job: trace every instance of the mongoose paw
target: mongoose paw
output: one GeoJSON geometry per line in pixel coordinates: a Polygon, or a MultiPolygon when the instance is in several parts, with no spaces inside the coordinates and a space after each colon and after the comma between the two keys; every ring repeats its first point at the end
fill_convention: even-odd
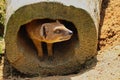
{"type": "Polygon", "coordinates": [[[55,56],[49,56],[48,59],[49,61],[53,61],[54,57],[55,56]]]}
{"type": "Polygon", "coordinates": [[[38,58],[40,61],[44,61],[44,58],[42,57],[38,57],[38,58]]]}

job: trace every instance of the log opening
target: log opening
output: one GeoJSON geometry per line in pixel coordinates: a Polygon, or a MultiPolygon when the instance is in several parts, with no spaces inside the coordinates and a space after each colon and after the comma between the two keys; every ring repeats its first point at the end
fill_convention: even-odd
{"type": "MultiPolygon", "coordinates": [[[[58,64],[64,63],[69,60],[73,58],[74,54],[75,54],[74,49],[79,43],[78,34],[77,29],[76,29],[74,24],[71,22],[64,20],[60,20],[59,19],[60,23],[64,24],[67,28],[73,31],[73,34],[70,40],[65,41],[61,42],[54,43],[53,46],[54,55],[53,64],[59,65],[58,64]]],[[[30,53],[28,54],[33,55],[37,57],[38,59],[37,54],[37,52],[32,41],[27,34],[25,27],[25,25],[23,25],[19,28],[21,29],[19,30],[17,38],[18,38],[17,41],[17,45],[21,51],[24,53],[22,54],[30,53]]],[[[43,47],[44,57],[44,61],[47,65],[49,61],[48,59],[47,52],[46,43],[43,43],[42,47],[43,47]]],[[[53,22],[56,20],[46,19],[36,19],[42,22],[46,22],[45,23],[49,22],[53,22]]]]}

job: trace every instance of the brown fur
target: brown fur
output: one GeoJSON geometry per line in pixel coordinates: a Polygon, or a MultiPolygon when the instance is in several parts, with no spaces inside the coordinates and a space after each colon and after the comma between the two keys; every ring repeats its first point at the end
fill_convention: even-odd
{"type": "Polygon", "coordinates": [[[29,36],[32,40],[37,50],[38,54],[39,57],[43,57],[43,53],[41,45],[41,42],[45,42],[47,43],[48,55],[48,56],[52,56],[53,54],[52,48],[52,44],[56,42],[60,42],[63,41],[68,40],[70,39],[72,35],[72,31],[71,31],[68,29],[62,24],[58,21],[49,23],[42,23],[42,25],[39,21],[33,20],[35,21],[32,21],[26,25],[26,30],[29,36]]]}

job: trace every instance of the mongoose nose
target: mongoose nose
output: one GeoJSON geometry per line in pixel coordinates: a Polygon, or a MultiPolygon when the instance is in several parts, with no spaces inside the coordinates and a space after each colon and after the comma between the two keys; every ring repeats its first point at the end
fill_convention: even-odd
{"type": "Polygon", "coordinates": [[[70,30],[69,35],[72,35],[74,33],[71,31],[70,30]]]}

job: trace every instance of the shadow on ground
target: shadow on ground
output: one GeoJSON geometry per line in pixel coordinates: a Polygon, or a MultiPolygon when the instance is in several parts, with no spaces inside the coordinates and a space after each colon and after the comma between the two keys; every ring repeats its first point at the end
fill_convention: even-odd
{"type": "Polygon", "coordinates": [[[43,80],[72,80],[72,77],[76,77],[83,74],[84,73],[85,73],[91,70],[91,68],[92,70],[94,66],[96,66],[97,61],[96,57],[95,57],[91,59],[86,61],[86,63],[82,65],[82,69],[79,71],[77,71],[72,74],[59,76],[57,75],[53,76],[49,76],[45,77],[47,76],[43,76],[41,77],[40,75],[40,77],[32,75],[28,75],[21,73],[11,66],[7,60],[5,59],[7,58],[4,58],[4,62],[3,73],[4,80],[7,80],[5,79],[10,80],[14,80],[12,79],[16,80],[20,79],[18,80],[26,80],[26,79],[30,80],[28,79],[33,80],[40,80],[38,79],[43,80]]]}
{"type": "Polygon", "coordinates": [[[100,49],[100,45],[99,47],[100,41],[100,35],[102,34],[101,31],[102,28],[105,15],[106,9],[108,6],[108,2],[109,4],[110,0],[103,0],[102,3],[101,9],[100,18],[99,31],[99,35],[97,36],[99,36],[98,49],[99,51],[100,49]]]}

